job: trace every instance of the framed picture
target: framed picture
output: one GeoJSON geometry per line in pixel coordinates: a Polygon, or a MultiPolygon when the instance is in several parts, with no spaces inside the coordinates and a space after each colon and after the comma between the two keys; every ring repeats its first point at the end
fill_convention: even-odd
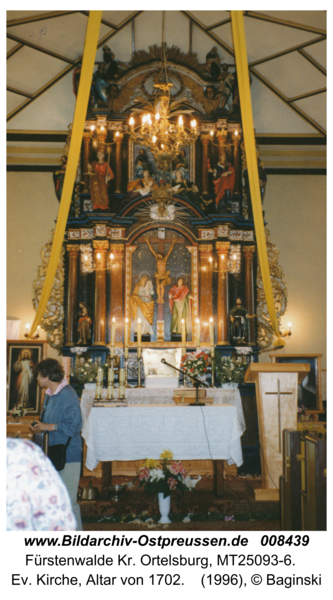
{"type": "Polygon", "coordinates": [[[310,411],[323,411],[322,389],[321,376],[321,360],[322,354],[270,354],[271,361],[275,363],[304,363],[310,365],[310,372],[298,386],[298,405],[306,407],[310,411]]]}
{"type": "Polygon", "coordinates": [[[28,340],[26,341],[14,340],[16,341],[7,341],[7,367],[8,371],[7,392],[7,411],[19,406],[24,408],[28,414],[38,414],[40,410],[41,398],[41,391],[33,374],[33,369],[46,355],[47,341],[28,340]]]}

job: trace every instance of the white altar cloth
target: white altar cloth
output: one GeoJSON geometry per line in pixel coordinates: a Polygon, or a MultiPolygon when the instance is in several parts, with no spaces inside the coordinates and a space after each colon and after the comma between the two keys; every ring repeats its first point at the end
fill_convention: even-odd
{"type": "Polygon", "coordinates": [[[175,460],[227,460],[229,464],[241,465],[243,461],[240,438],[245,429],[243,414],[240,398],[238,407],[237,391],[209,390],[219,402],[210,406],[194,407],[170,405],[164,402],[171,393],[167,390],[159,391],[156,399],[156,390],[131,390],[126,390],[129,405],[123,408],[115,407],[92,407],[94,392],[84,391],[81,402],[84,422],[82,434],[87,446],[86,467],[92,471],[100,461],[116,461],[138,460],[148,458],[158,459],[164,449],[172,451],[175,460]],[[230,393],[230,404],[222,404],[220,400],[225,400],[230,393]],[[146,403],[140,402],[139,394],[146,403]],[[133,395],[133,401],[128,399],[133,395]]]}

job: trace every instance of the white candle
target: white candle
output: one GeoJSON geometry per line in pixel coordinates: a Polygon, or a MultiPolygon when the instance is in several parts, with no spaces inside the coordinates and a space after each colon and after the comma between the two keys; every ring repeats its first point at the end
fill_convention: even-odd
{"type": "Polygon", "coordinates": [[[115,331],[116,327],[115,323],[115,319],[113,316],[111,324],[111,340],[110,355],[112,359],[114,357],[115,347],[115,331]]]}
{"type": "Polygon", "coordinates": [[[197,317],[196,321],[196,325],[197,343],[197,350],[201,349],[200,348],[200,321],[197,317]]]}
{"type": "Polygon", "coordinates": [[[97,382],[98,384],[103,382],[103,371],[101,367],[99,367],[97,373],[97,382]]]}
{"type": "Polygon", "coordinates": [[[292,325],[291,321],[290,323],[289,321],[288,326],[289,333],[291,333],[292,325]]]}
{"type": "Polygon", "coordinates": [[[138,358],[141,358],[141,320],[139,317],[137,325],[137,354],[138,358]]]}
{"type": "Polygon", "coordinates": [[[128,317],[125,318],[124,333],[124,357],[127,358],[128,358],[128,339],[129,325],[129,321],[128,317]]]}
{"type": "Polygon", "coordinates": [[[214,326],[213,319],[211,316],[209,320],[209,324],[210,342],[210,346],[213,347],[214,345],[214,326]]]}

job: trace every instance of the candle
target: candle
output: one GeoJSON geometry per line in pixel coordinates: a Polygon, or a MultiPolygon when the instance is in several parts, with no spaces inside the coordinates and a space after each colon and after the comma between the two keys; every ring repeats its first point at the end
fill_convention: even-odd
{"type": "Polygon", "coordinates": [[[116,326],[115,323],[115,319],[113,316],[111,324],[111,342],[110,355],[112,359],[114,357],[115,345],[115,330],[116,326]]]}
{"type": "Polygon", "coordinates": [[[97,383],[100,383],[100,385],[103,381],[103,371],[101,367],[99,367],[97,373],[97,383]]]}
{"type": "Polygon", "coordinates": [[[200,321],[197,317],[196,321],[196,325],[197,341],[197,351],[199,351],[200,347],[200,321]]]}
{"type": "Polygon", "coordinates": [[[138,358],[141,358],[141,320],[139,317],[137,324],[137,354],[138,358]]]}
{"type": "Polygon", "coordinates": [[[114,371],[112,367],[110,368],[108,368],[108,381],[107,398],[109,399],[113,399],[114,385],[114,371]]]}
{"type": "Polygon", "coordinates": [[[128,340],[129,324],[129,320],[126,316],[125,320],[124,333],[124,357],[127,358],[128,358],[128,340]]]}
{"type": "Polygon", "coordinates": [[[182,354],[184,355],[186,352],[186,329],[185,318],[181,319],[181,327],[182,345],[182,354]]]}
{"type": "Polygon", "coordinates": [[[214,347],[214,326],[213,319],[211,316],[209,320],[209,324],[210,342],[210,346],[213,347],[214,347]]]}
{"type": "Polygon", "coordinates": [[[30,330],[30,324],[26,324],[26,335],[28,335],[30,330]]]}
{"type": "Polygon", "coordinates": [[[291,334],[292,324],[290,321],[288,324],[288,329],[290,334],[291,334]]]}

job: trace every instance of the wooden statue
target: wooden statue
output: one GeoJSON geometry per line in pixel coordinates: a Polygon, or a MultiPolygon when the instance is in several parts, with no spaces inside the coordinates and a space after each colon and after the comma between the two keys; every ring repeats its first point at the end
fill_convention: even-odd
{"type": "Polygon", "coordinates": [[[166,271],[166,267],[167,261],[170,256],[174,246],[175,240],[173,239],[171,246],[166,256],[161,253],[156,254],[151,245],[148,238],[146,238],[147,244],[151,252],[154,256],[156,260],[157,270],[155,274],[156,283],[157,287],[157,296],[158,294],[157,303],[162,305],[165,301],[163,300],[165,287],[171,283],[170,275],[170,271],[166,271]]]}

